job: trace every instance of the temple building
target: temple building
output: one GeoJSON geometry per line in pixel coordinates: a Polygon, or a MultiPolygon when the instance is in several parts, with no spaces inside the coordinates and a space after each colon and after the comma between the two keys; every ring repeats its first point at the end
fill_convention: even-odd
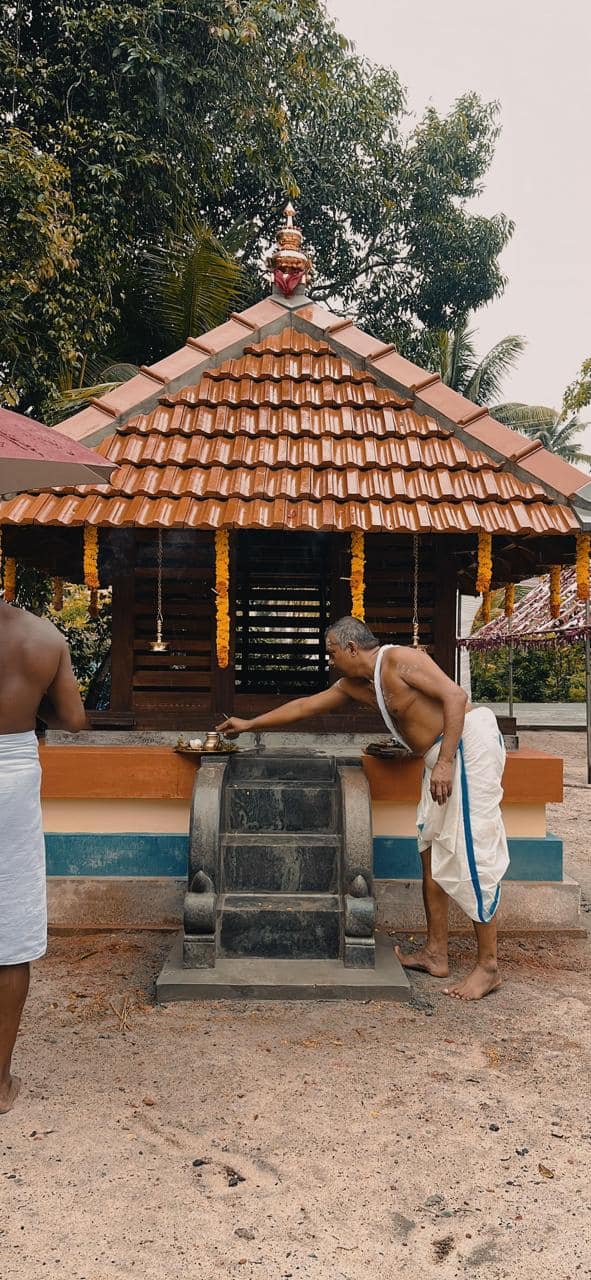
{"type": "MultiPolygon", "coordinates": [[[[88,873],[68,836],[84,835],[99,867],[102,848],[118,849],[98,874],[175,876],[181,867],[194,765],[144,734],[207,729],[230,713],[247,717],[297,695],[319,691],[330,682],[323,635],[330,620],[351,612],[364,619],[382,642],[424,645],[446,672],[454,676],[459,594],[484,593],[505,583],[509,605],[513,583],[576,561],[580,591],[588,593],[591,486],[588,476],[532,440],[506,427],[426,371],[306,295],[310,264],[290,207],[271,259],[272,294],[180,348],[57,426],[117,464],[109,485],[21,494],[0,502],[4,556],[71,582],[112,588],[111,659],[91,689],[87,708],[95,734],[78,745],[48,744],[45,748],[47,817],[52,824],[55,874],[88,873]],[[148,783],[148,752],[158,752],[160,763],[148,783]]],[[[562,851],[549,861],[544,804],[560,797],[560,763],[528,752],[511,757],[507,803],[514,841],[533,840],[523,881],[562,881],[562,851]]],[[[388,790],[388,762],[365,761],[374,797],[374,849],[386,880],[413,879],[418,873],[408,841],[416,780],[408,763],[388,790]]],[[[367,734],[381,730],[378,720],[361,709],[302,727],[316,733],[367,734]]]]}

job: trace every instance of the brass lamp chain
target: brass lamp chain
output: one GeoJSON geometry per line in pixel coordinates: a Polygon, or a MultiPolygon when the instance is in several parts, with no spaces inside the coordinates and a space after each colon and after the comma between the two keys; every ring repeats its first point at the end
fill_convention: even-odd
{"type": "Polygon", "coordinates": [[[168,648],[167,642],[163,640],[162,634],[163,624],[162,601],[162,579],[163,557],[163,543],[162,530],[158,529],[157,554],[157,587],[156,610],[156,639],[150,646],[153,652],[166,652],[168,648]]]}
{"type": "Polygon", "coordinates": [[[163,549],[162,530],[158,529],[158,534],[157,559],[157,622],[161,630],[163,621],[162,608],[162,577],[163,555],[163,549]]]}
{"type": "Polygon", "coordinates": [[[413,608],[412,631],[412,643],[413,647],[418,648],[420,644],[419,633],[418,599],[419,577],[419,535],[413,534],[413,560],[414,564],[413,585],[413,608]]]}

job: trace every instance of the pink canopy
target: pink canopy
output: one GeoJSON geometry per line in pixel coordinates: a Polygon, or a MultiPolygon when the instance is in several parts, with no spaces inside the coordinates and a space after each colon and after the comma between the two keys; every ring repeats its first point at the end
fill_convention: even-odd
{"type": "Polygon", "coordinates": [[[114,464],[66,436],[23,415],[0,407],[0,495],[56,487],[90,484],[107,484],[114,469],[114,464]]]}

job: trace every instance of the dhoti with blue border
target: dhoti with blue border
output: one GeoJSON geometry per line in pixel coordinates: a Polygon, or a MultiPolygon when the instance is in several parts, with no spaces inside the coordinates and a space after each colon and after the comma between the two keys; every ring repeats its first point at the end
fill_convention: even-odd
{"type": "Polygon", "coordinates": [[[492,920],[499,904],[502,878],[509,865],[508,846],[500,807],[503,795],[502,779],[506,756],[505,746],[493,712],[488,708],[475,708],[467,713],[454,764],[452,793],[443,806],[432,799],[430,791],[431,772],[439,756],[439,741],[428,751],[424,759],[424,772],[417,821],[420,852],[431,849],[431,871],[434,879],[474,922],[487,923],[492,920]]]}

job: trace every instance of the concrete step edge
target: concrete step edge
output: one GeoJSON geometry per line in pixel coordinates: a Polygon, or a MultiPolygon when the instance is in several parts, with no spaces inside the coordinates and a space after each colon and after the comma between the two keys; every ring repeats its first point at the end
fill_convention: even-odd
{"type": "Polygon", "coordinates": [[[262,910],[285,911],[293,910],[294,912],[303,907],[313,907],[320,911],[341,912],[341,896],[335,893],[314,891],[295,893],[286,893],[270,891],[256,892],[237,892],[231,891],[221,894],[218,903],[218,911],[221,915],[226,911],[258,911],[262,910]]]}

